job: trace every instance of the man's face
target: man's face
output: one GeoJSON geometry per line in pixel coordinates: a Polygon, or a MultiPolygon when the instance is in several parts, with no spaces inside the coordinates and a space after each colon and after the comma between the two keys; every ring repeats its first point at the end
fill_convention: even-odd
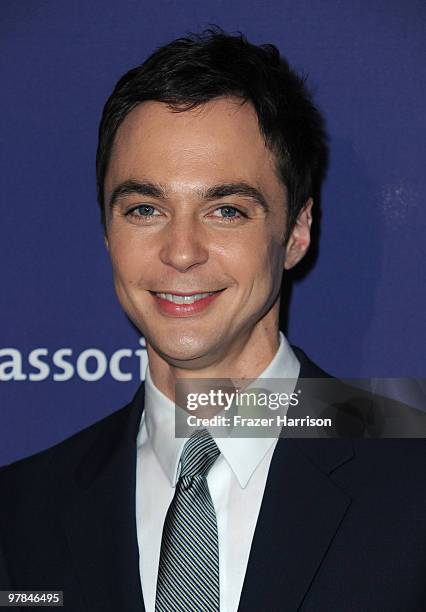
{"type": "Polygon", "coordinates": [[[105,183],[106,238],[113,266],[115,288],[122,307],[155,352],[169,363],[188,368],[210,365],[239,351],[242,343],[250,339],[255,342],[277,334],[279,295],[283,268],[294,265],[284,244],[287,203],[286,189],[276,174],[274,157],[267,148],[259,131],[257,118],[252,106],[229,98],[219,98],[191,111],[173,112],[163,103],[147,102],[132,110],[117,131],[105,183]]]}

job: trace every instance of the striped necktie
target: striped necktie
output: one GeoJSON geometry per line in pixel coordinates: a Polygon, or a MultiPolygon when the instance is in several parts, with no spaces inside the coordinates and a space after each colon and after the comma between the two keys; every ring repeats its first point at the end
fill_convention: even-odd
{"type": "Polygon", "coordinates": [[[215,511],[206,479],[207,474],[220,453],[215,442],[207,430],[203,429],[195,432],[186,443],[182,451],[180,464],[181,469],[174,496],[167,513],[163,530],[157,586],[155,612],[219,612],[219,558],[217,524],[215,511]]]}

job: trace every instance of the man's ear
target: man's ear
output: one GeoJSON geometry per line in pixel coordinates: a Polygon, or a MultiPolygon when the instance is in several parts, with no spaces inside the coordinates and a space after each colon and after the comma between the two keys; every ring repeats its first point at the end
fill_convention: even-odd
{"type": "Polygon", "coordinates": [[[108,238],[105,232],[104,234],[104,240],[107,251],[109,252],[109,243],[108,238]]]}
{"type": "Polygon", "coordinates": [[[299,213],[296,221],[293,227],[286,246],[286,253],[284,263],[284,268],[288,270],[294,267],[305,255],[310,245],[310,233],[312,222],[312,213],[313,199],[310,197],[305,204],[299,213]]]}

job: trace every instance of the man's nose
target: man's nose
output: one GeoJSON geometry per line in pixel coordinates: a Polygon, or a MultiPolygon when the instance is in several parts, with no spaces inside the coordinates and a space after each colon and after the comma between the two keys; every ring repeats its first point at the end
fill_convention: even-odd
{"type": "Polygon", "coordinates": [[[182,215],[181,217],[171,220],[164,229],[164,241],[160,251],[160,259],[164,264],[169,265],[182,272],[184,272],[197,265],[205,263],[208,259],[208,251],[206,238],[201,222],[190,215],[182,215]]]}

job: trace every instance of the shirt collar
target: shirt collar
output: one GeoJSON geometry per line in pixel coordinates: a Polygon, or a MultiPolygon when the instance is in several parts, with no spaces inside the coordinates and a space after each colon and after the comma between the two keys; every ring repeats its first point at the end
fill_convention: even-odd
{"type": "MultiPolygon", "coordinates": [[[[148,437],[151,443],[155,455],[172,486],[175,486],[178,476],[180,455],[187,438],[175,438],[175,404],[159,390],[154,384],[151,377],[148,364],[145,381],[145,407],[141,424],[145,422],[148,437]]],[[[244,488],[267,452],[276,441],[276,438],[245,438],[230,437],[216,439],[216,443],[224,458],[231,468],[242,488],[244,488]]],[[[294,384],[287,392],[292,393],[300,371],[300,364],[284,334],[280,330],[279,335],[280,343],[277,352],[269,364],[258,377],[274,379],[284,378],[293,380],[294,384]]]]}

